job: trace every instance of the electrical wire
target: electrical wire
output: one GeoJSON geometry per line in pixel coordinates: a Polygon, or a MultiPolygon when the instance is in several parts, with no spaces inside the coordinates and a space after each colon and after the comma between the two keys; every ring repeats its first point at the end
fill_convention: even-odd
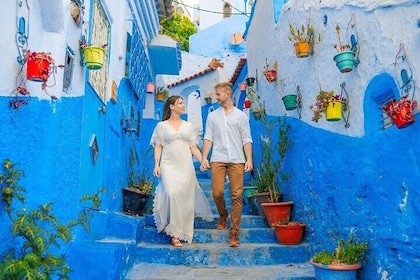
{"type": "MultiPolygon", "coordinates": [[[[211,10],[202,9],[195,7],[182,3],[178,2],[175,0],[173,0],[173,2],[186,7],[191,8],[195,10],[197,10],[201,12],[204,12],[216,14],[224,14],[224,12],[211,11],[211,10]]],[[[231,13],[231,15],[244,15],[248,17],[249,17],[246,13],[242,12],[238,9],[232,6],[231,7],[238,11],[240,12],[238,13],[231,13]]],[[[227,3],[223,0],[221,1],[225,3],[227,3]]]]}

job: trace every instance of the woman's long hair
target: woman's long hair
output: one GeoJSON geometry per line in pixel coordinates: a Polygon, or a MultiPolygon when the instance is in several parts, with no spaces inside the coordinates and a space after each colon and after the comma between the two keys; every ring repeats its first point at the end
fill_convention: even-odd
{"type": "Polygon", "coordinates": [[[171,116],[171,114],[170,105],[174,105],[178,99],[183,99],[182,96],[177,95],[173,95],[168,98],[164,105],[163,111],[162,121],[168,120],[171,116]]]}

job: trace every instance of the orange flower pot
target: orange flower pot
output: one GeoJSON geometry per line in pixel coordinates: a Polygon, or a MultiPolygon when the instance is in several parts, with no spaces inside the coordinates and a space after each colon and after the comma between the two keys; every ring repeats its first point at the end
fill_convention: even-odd
{"type": "Polygon", "coordinates": [[[263,203],[261,204],[264,210],[264,211],[269,227],[273,228],[275,223],[276,224],[278,223],[283,224],[287,224],[290,220],[291,213],[292,207],[294,203],[291,201],[287,202],[269,203],[263,203]]]}
{"type": "Polygon", "coordinates": [[[310,46],[309,42],[305,41],[301,41],[294,44],[295,51],[296,55],[296,57],[301,58],[308,57],[310,54],[310,46]]]}
{"type": "Polygon", "coordinates": [[[305,223],[291,222],[287,224],[274,224],[276,236],[280,244],[285,245],[295,245],[300,244],[302,239],[306,224],[305,223]]]}

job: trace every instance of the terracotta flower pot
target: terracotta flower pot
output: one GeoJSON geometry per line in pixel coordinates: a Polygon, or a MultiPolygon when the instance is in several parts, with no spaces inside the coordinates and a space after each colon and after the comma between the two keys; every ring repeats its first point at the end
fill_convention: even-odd
{"type": "Polygon", "coordinates": [[[287,224],[274,224],[276,236],[280,244],[285,245],[295,245],[300,244],[302,239],[306,224],[305,223],[291,222],[287,224]]]}
{"type": "Polygon", "coordinates": [[[275,223],[276,224],[278,223],[283,224],[287,224],[290,220],[290,218],[293,204],[292,200],[288,202],[268,203],[263,203],[261,204],[264,210],[268,225],[273,228],[275,223]]]}

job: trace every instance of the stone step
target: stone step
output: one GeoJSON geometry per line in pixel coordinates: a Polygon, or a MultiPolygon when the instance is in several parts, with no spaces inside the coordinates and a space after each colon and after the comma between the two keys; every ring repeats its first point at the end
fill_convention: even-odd
{"type": "MultiPolygon", "coordinates": [[[[240,228],[268,228],[268,225],[265,216],[246,215],[242,215],[240,228]]],[[[215,214],[212,222],[205,221],[200,218],[195,218],[194,223],[194,229],[215,229],[216,227],[219,216],[218,214],[215,214]]],[[[155,227],[153,215],[146,215],[144,218],[146,227],[155,227]]],[[[230,227],[230,215],[227,221],[227,226],[230,227]]]]}
{"type": "MultiPolygon", "coordinates": [[[[270,228],[244,228],[240,230],[239,239],[241,243],[278,243],[275,233],[274,229],[270,228]]],[[[229,241],[229,230],[205,229],[195,229],[194,232],[193,243],[222,243],[227,244],[229,241]]],[[[156,228],[147,227],[143,230],[142,241],[150,243],[161,244],[169,244],[171,240],[169,236],[164,233],[157,233],[156,228]]]]}
{"type": "Polygon", "coordinates": [[[172,265],[182,265],[202,267],[215,266],[238,266],[261,265],[271,265],[295,263],[307,263],[311,257],[309,245],[305,243],[293,246],[287,246],[278,244],[256,243],[242,244],[238,247],[234,248],[229,247],[228,244],[208,243],[198,243],[186,244],[181,248],[177,248],[169,244],[157,244],[142,242],[138,244],[137,251],[136,262],[156,263],[172,265]]]}
{"type": "Polygon", "coordinates": [[[137,263],[126,273],[124,280],[133,280],[148,279],[152,280],[163,279],[194,279],[209,280],[218,279],[222,280],[227,279],[237,280],[254,279],[262,279],[269,280],[273,279],[280,280],[315,280],[315,275],[313,267],[309,263],[297,264],[267,265],[232,267],[221,266],[211,267],[193,267],[182,265],[168,265],[145,263],[137,263]]]}

